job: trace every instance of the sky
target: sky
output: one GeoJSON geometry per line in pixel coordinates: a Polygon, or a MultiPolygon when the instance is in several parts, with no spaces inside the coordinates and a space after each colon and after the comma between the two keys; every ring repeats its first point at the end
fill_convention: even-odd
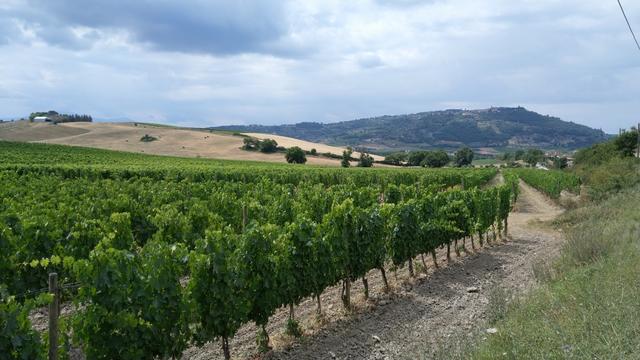
{"type": "MultiPolygon", "coordinates": [[[[305,121],[332,122],[389,114],[400,114],[454,108],[474,109],[495,106],[519,106],[614,133],[640,121],[640,55],[615,0],[371,0],[367,1],[309,0],[299,1],[243,0],[1,0],[0,5],[0,118],[22,117],[33,111],[55,110],[62,112],[91,114],[96,119],[145,121],[187,126],[209,126],[233,124],[279,124],[305,121]]],[[[640,35],[640,1],[622,0],[631,24],[640,35]]]]}

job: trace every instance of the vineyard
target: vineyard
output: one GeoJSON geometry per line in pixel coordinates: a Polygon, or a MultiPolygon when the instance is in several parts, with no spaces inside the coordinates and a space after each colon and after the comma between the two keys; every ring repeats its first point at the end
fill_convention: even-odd
{"type": "Polygon", "coordinates": [[[558,199],[560,196],[563,190],[569,191],[575,194],[580,194],[581,181],[579,177],[573,174],[566,172],[557,170],[549,171],[540,171],[535,169],[522,168],[518,169],[512,169],[506,170],[506,172],[521,179],[538,190],[541,191],[553,199],[558,199]]]}
{"type": "Polygon", "coordinates": [[[380,271],[388,292],[387,271],[406,266],[413,276],[415,258],[446,247],[447,254],[467,246],[474,248],[496,240],[508,231],[508,216],[518,193],[518,176],[551,195],[573,185],[572,180],[555,173],[517,170],[504,173],[505,184],[487,188],[483,185],[496,176],[496,169],[343,169],[161,157],[59,146],[7,143],[0,142],[0,311],[3,315],[0,333],[0,352],[16,359],[29,352],[29,358],[44,358],[46,340],[29,326],[28,310],[51,300],[49,294],[38,296],[46,286],[49,272],[57,272],[62,283],[75,285],[61,295],[81,309],[63,321],[60,352],[64,356],[72,345],[81,348],[88,359],[146,359],[179,357],[188,345],[220,340],[225,357],[230,358],[229,340],[244,323],[253,322],[259,329],[256,340],[263,350],[270,345],[265,325],[278,308],[285,306],[291,310],[286,332],[295,335],[300,331],[295,318],[295,306],[307,298],[315,298],[318,313],[322,312],[320,296],[331,285],[342,284],[341,300],[346,310],[351,307],[351,282],[362,280],[368,298],[367,272],[380,271]]]}

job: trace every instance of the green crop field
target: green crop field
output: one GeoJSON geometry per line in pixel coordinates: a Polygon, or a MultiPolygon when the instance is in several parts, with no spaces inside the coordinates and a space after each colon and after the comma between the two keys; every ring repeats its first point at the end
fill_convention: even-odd
{"type": "MultiPolygon", "coordinates": [[[[413,258],[456,243],[458,239],[476,235],[481,242],[506,230],[508,214],[517,195],[517,174],[507,173],[505,185],[483,189],[485,184],[496,175],[496,169],[346,169],[164,157],[61,146],[0,142],[0,282],[3,295],[2,314],[19,324],[10,335],[22,339],[20,344],[0,344],[0,350],[10,353],[33,353],[34,359],[44,356],[41,337],[30,328],[25,313],[32,307],[51,299],[35,296],[46,286],[48,273],[56,271],[62,283],[76,285],[66,296],[82,308],[67,321],[65,334],[73,332],[73,340],[62,338],[81,348],[88,358],[147,358],[179,356],[186,346],[221,339],[225,355],[229,356],[229,340],[245,322],[255,322],[261,330],[257,337],[264,348],[268,339],[264,326],[278,307],[293,306],[305,298],[317,298],[329,286],[342,282],[345,290],[343,298],[345,309],[350,307],[349,284],[377,268],[384,276],[386,269],[408,265],[413,274],[413,258]]],[[[286,328],[295,334],[297,324],[292,319],[286,328]]]]}

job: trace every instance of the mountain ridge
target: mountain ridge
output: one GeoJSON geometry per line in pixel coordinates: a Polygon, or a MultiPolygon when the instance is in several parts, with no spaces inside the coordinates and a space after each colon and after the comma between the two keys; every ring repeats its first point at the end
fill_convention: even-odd
{"type": "Polygon", "coordinates": [[[494,149],[537,147],[542,149],[573,150],[606,140],[609,136],[601,130],[593,129],[587,126],[562,120],[557,117],[539,114],[521,107],[493,107],[486,109],[471,110],[461,109],[451,109],[399,115],[387,115],[330,123],[308,122],[280,125],[235,125],[215,127],[219,129],[242,132],[254,132],[294,137],[316,142],[361,148],[371,151],[386,152],[401,150],[432,149],[436,148],[451,149],[467,146],[477,149],[489,148],[494,149]]]}

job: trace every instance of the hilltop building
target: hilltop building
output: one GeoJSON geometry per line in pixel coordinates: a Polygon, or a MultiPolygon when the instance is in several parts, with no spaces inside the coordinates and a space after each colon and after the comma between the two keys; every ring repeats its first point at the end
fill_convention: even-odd
{"type": "Polygon", "coordinates": [[[33,118],[33,122],[53,122],[53,119],[49,118],[51,117],[43,116],[37,116],[33,118]]]}

